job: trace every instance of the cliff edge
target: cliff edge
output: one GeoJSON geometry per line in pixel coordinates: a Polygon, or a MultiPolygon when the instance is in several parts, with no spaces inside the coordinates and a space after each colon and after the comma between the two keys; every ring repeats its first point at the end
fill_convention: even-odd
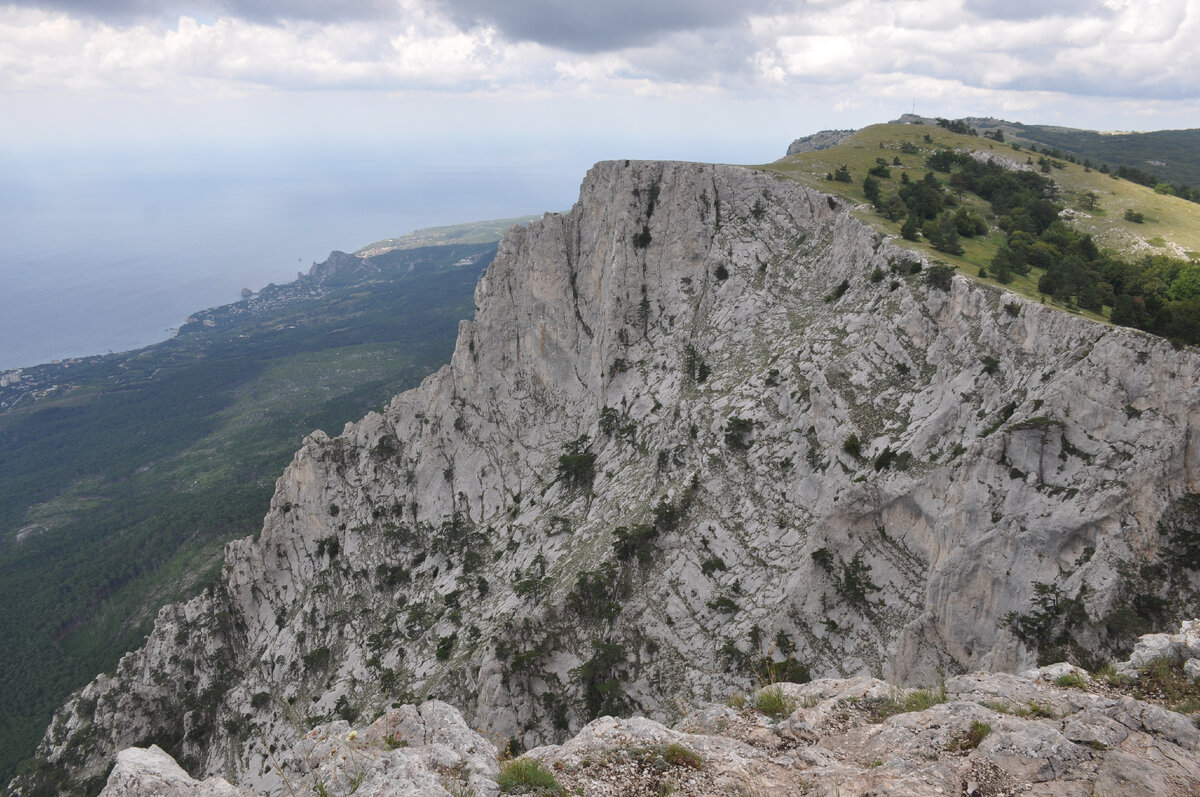
{"type": "Polygon", "coordinates": [[[290,748],[309,727],[437,697],[459,707],[472,725],[525,748],[566,738],[599,716],[639,712],[663,723],[775,671],[791,679],[862,676],[918,687],[977,670],[1015,672],[1062,656],[1093,665],[1130,646],[1138,634],[1196,614],[1200,459],[1200,356],[1145,334],[1086,321],[981,285],[892,245],[834,198],[753,169],[684,163],[614,161],[593,167],[572,210],[508,232],[476,292],[476,320],[462,323],[451,364],[333,438],[314,432],[281,476],[260,536],[229,544],[222,578],[199,598],[162,609],[148,642],[58,711],[38,752],[39,767],[13,784],[16,791],[98,789],[117,749],[158,744],[195,774],[223,774],[247,788],[279,789],[270,751],[290,748]]]}
{"type": "MultiPolygon", "coordinates": [[[[937,690],[903,690],[869,677],[767,686],[728,705],[700,705],[671,728],[641,717],[596,719],[564,744],[541,747],[516,760],[506,759],[489,741],[467,727],[455,709],[437,701],[390,711],[367,727],[353,730],[343,721],[315,728],[292,749],[272,760],[287,785],[277,792],[356,793],[411,797],[516,793],[714,797],[737,794],[756,797],[825,794],[1014,796],[1019,794],[1160,797],[1194,795],[1200,788],[1199,732],[1168,692],[1182,686],[1193,709],[1200,690],[1186,675],[1200,668],[1200,621],[1187,621],[1178,634],[1144,637],[1122,671],[1095,678],[1065,663],[1013,675],[983,673],[953,677],[937,690]]],[[[158,748],[124,750],[100,797],[249,797],[254,793],[217,778],[195,782],[158,748]]]]}

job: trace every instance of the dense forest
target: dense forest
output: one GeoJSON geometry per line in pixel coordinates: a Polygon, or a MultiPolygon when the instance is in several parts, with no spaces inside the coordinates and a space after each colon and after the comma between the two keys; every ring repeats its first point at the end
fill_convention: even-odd
{"type": "Polygon", "coordinates": [[[981,274],[1007,284],[1016,275],[1036,274],[1038,291],[1062,304],[1106,314],[1113,323],[1134,327],[1183,343],[1200,343],[1200,263],[1153,254],[1132,260],[1098,248],[1091,236],[1074,230],[1060,215],[1064,208],[1053,180],[1047,175],[1055,164],[1046,154],[1039,157],[1037,169],[1009,171],[993,161],[981,161],[965,153],[939,149],[926,158],[927,173],[918,181],[902,172],[896,192],[885,191],[883,180],[891,177],[888,162],[880,157],[863,182],[863,191],[879,213],[894,221],[903,220],[901,235],[910,240],[926,239],[935,249],[951,254],[962,254],[961,239],[987,233],[987,221],[957,198],[970,192],[988,204],[996,226],[1007,236],[1004,243],[981,274]]]}
{"type": "Polygon", "coordinates": [[[1093,131],[1045,126],[1012,124],[1020,137],[1046,147],[1072,153],[1082,162],[1086,160],[1101,164],[1107,164],[1114,170],[1122,166],[1139,171],[1154,181],[1142,183],[1151,186],[1160,183],[1200,186],[1200,130],[1194,129],[1112,134],[1093,131]]]}
{"type": "MultiPolygon", "coordinates": [[[[1200,130],[1176,130],[1141,133],[1102,133],[1093,131],[1005,122],[999,122],[995,128],[984,132],[983,137],[999,142],[1006,142],[1005,128],[1018,137],[1033,152],[1049,158],[1076,163],[1150,188],[1200,204],[1200,130]]],[[[952,120],[937,118],[938,126],[960,135],[979,136],[979,130],[961,119],[952,120]]]]}

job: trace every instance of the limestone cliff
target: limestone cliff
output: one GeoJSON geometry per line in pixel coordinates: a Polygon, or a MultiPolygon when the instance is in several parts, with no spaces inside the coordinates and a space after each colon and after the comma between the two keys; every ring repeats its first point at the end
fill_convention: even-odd
{"type": "Polygon", "coordinates": [[[477,317],[462,324],[451,364],[334,438],[312,434],[280,479],[260,536],[229,544],[221,580],[188,604],[163,608],[148,642],[58,712],[38,752],[42,767],[14,788],[99,786],[117,748],[158,743],[194,773],[219,773],[253,789],[279,785],[266,752],[291,746],[309,726],[434,696],[461,707],[472,725],[528,746],[556,740],[600,714],[640,711],[662,721],[755,680],[768,659],[792,677],[870,675],[905,684],[930,684],[966,670],[1022,670],[1051,648],[1095,657],[1194,607],[1196,523],[1200,473],[1200,357],[1142,333],[1089,322],[944,273],[886,240],[834,199],[753,169],[681,163],[607,162],[590,170],[573,210],[509,232],[476,291],[477,317]]]}
{"type": "MultiPolygon", "coordinates": [[[[981,797],[1119,795],[1123,797],[1189,797],[1200,791],[1200,734],[1194,723],[1198,686],[1184,675],[1200,665],[1200,621],[1186,621],[1178,634],[1142,637],[1132,661],[1096,679],[1065,663],[1020,674],[979,673],[951,677],[940,689],[907,691],[868,677],[770,685],[729,705],[699,704],[672,729],[642,717],[597,719],[564,744],[539,747],[518,760],[498,763],[499,750],[465,724],[453,707],[434,701],[389,711],[369,726],[353,730],[342,720],[312,729],[292,749],[271,758],[285,785],[274,793],[343,793],[403,797],[527,793],[627,797],[669,794],[685,797],[840,795],[963,795],[981,797]],[[523,788],[519,772],[529,773],[538,763],[544,790],[523,788]]],[[[249,797],[254,793],[216,777],[198,783],[158,748],[124,750],[100,797],[249,797]]]]}
{"type": "Polygon", "coordinates": [[[788,147],[785,155],[791,155],[803,152],[817,151],[830,148],[839,144],[855,132],[854,130],[824,130],[811,135],[795,139],[788,147]]]}

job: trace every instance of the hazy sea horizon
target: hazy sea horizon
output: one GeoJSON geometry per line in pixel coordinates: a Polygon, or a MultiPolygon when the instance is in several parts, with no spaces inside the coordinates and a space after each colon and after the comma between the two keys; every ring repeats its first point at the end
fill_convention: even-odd
{"type": "Polygon", "coordinates": [[[0,152],[0,370],[34,366],[55,360],[135,349],[165,340],[194,312],[239,300],[241,290],[290,281],[335,250],[352,252],[372,242],[428,227],[570,209],[588,167],[604,158],[670,158],[733,162],[773,161],[782,147],[766,133],[754,140],[653,140],[605,141],[547,140],[494,141],[473,134],[459,141],[409,142],[376,140],[347,145],[266,142],[184,147],[113,146],[63,151],[49,145],[37,152],[0,152]]]}
{"type": "Polygon", "coordinates": [[[38,365],[60,359],[135,349],[168,339],[192,312],[240,300],[240,290],[290,281],[335,250],[352,252],[372,242],[426,227],[567,209],[575,198],[583,170],[503,159],[487,164],[440,159],[384,158],[378,153],[364,152],[319,162],[298,158],[258,162],[244,153],[228,161],[184,164],[180,168],[79,162],[40,172],[27,162],[15,169],[0,156],[0,213],[4,219],[0,253],[0,370],[38,365]]]}

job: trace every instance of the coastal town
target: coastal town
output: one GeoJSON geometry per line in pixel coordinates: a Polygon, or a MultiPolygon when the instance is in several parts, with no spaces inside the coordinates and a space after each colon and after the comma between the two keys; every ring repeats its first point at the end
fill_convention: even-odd
{"type": "Polygon", "coordinates": [[[206,309],[189,316],[169,340],[133,351],[62,359],[43,364],[0,371],[0,412],[65,394],[75,389],[82,380],[102,377],[115,386],[123,386],[150,377],[157,369],[147,369],[140,360],[149,352],[162,352],[163,347],[186,345],[187,350],[203,344],[214,335],[247,318],[279,312],[300,302],[320,299],[329,292],[321,280],[299,272],[295,281],[281,285],[269,284],[257,293],[244,290],[242,301],[206,309]]]}
{"type": "Polygon", "coordinates": [[[104,357],[97,356],[56,360],[46,364],[25,368],[17,368],[0,372],[0,412],[15,408],[18,404],[35,402],[59,393],[66,389],[66,385],[62,384],[68,377],[68,369],[79,366],[99,363],[104,357]]]}

